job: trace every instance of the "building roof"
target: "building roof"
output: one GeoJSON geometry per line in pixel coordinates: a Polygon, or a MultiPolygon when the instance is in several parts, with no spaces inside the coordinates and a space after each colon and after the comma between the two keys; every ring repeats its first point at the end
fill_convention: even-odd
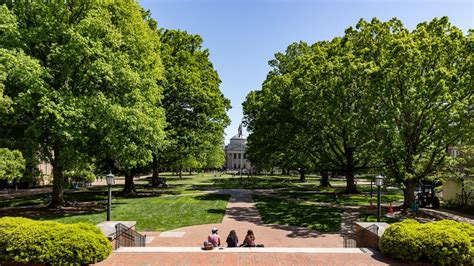
{"type": "Polygon", "coordinates": [[[244,135],[240,136],[237,134],[238,135],[234,135],[230,140],[246,140],[246,137],[244,135]]]}

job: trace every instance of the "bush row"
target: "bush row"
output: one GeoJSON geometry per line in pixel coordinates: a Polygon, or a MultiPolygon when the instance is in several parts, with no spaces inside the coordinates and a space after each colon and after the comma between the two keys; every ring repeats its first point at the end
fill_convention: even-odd
{"type": "Polygon", "coordinates": [[[417,261],[422,260],[429,260],[435,264],[444,265],[456,265],[467,264],[474,265],[474,226],[464,223],[447,220],[422,224],[414,220],[408,219],[402,222],[395,223],[388,227],[381,238],[379,245],[382,252],[387,255],[396,259],[417,261]]]}
{"type": "Polygon", "coordinates": [[[38,263],[67,264],[89,264],[98,262],[107,258],[111,254],[112,247],[109,241],[95,225],[81,223],[79,224],[64,224],[48,221],[36,221],[24,218],[12,217],[0,218],[0,262],[38,263]]]}

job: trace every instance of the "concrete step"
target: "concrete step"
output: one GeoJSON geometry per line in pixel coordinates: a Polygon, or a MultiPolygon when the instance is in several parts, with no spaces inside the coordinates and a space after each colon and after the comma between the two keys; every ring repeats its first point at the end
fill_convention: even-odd
{"type": "Polygon", "coordinates": [[[199,247],[122,247],[114,251],[114,253],[202,253],[200,252],[209,253],[279,253],[314,253],[347,254],[366,254],[370,255],[378,253],[375,250],[366,248],[299,248],[277,247],[254,247],[250,248],[246,247],[234,248],[216,248],[212,250],[203,250],[199,247]]]}

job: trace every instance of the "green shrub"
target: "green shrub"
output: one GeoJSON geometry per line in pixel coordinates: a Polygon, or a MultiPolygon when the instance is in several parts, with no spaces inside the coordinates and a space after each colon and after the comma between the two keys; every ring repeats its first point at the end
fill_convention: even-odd
{"type": "Polygon", "coordinates": [[[86,182],[91,183],[95,181],[96,179],[96,175],[91,171],[87,169],[80,169],[82,170],[65,171],[64,173],[64,177],[68,178],[69,182],[86,182]]]}
{"type": "Polygon", "coordinates": [[[110,242],[100,231],[96,226],[89,224],[63,224],[55,222],[45,221],[36,221],[24,218],[5,217],[0,219],[0,262],[41,263],[66,264],[89,264],[98,262],[104,260],[110,255],[112,247],[110,242]]]}
{"type": "Polygon", "coordinates": [[[21,152],[17,150],[11,150],[4,148],[0,148],[0,180],[5,180],[10,181],[19,180],[23,175],[25,168],[25,160],[21,152]]]}
{"type": "Polygon", "coordinates": [[[380,240],[380,248],[382,252],[394,258],[405,260],[417,261],[421,259],[427,259],[436,264],[445,265],[459,265],[465,263],[472,263],[474,252],[474,227],[468,224],[447,220],[436,222],[421,224],[416,221],[408,219],[402,222],[392,224],[384,233],[380,240]]]}

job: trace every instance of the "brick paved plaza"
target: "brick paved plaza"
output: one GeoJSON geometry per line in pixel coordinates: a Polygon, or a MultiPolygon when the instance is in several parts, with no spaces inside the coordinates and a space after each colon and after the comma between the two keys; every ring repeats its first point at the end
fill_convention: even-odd
{"type": "Polygon", "coordinates": [[[386,259],[379,254],[368,250],[352,249],[343,249],[342,235],[337,233],[331,234],[324,234],[316,231],[294,226],[271,225],[263,223],[252,199],[250,192],[246,190],[226,190],[218,192],[231,194],[222,223],[218,224],[207,224],[180,228],[170,231],[181,237],[160,237],[161,232],[143,232],[149,238],[147,248],[123,248],[116,251],[106,260],[97,265],[380,265],[389,264],[394,265],[395,261],[386,259]],[[218,249],[211,251],[203,251],[199,248],[213,227],[217,227],[223,243],[225,247],[225,238],[230,230],[236,230],[241,243],[246,232],[249,228],[254,231],[257,243],[265,244],[265,248],[258,248],[218,249]]]}

